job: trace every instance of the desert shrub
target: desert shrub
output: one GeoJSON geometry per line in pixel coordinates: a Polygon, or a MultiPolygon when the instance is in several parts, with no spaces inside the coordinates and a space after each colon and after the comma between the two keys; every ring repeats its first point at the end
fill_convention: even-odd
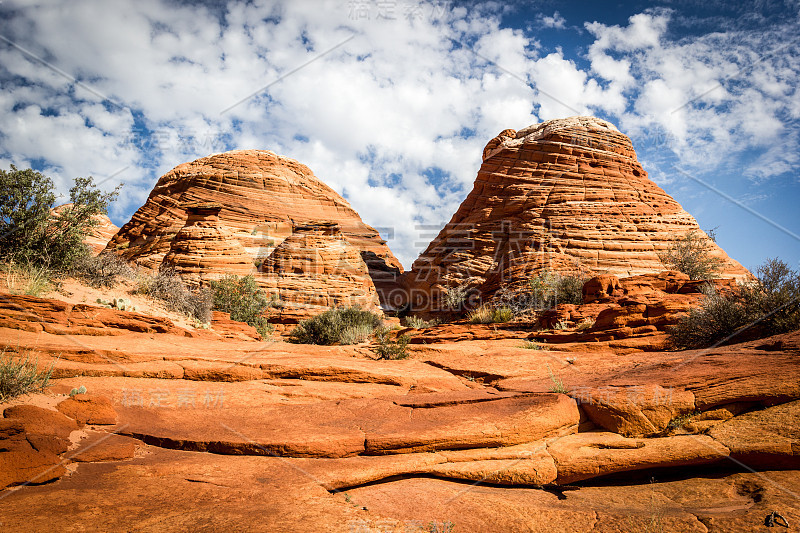
{"type": "Polygon", "coordinates": [[[341,345],[351,345],[366,342],[372,334],[374,328],[368,324],[359,324],[344,328],[341,333],[339,341],[341,345]]]}
{"type": "Polygon", "coordinates": [[[77,261],[74,269],[73,274],[89,285],[96,288],[103,287],[111,287],[115,285],[119,277],[132,278],[135,276],[135,270],[121,257],[113,253],[102,253],[97,256],[92,256],[88,255],[82,258],[77,261]]]}
{"type": "Polygon", "coordinates": [[[6,286],[8,291],[13,294],[22,294],[30,296],[40,296],[45,293],[49,292],[52,288],[51,272],[44,267],[29,262],[17,263],[12,261],[0,264],[0,271],[4,277],[6,286]]]}
{"type": "Polygon", "coordinates": [[[521,348],[533,350],[543,350],[542,346],[538,343],[534,341],[527,340],[522,343],[521,348]]]}
{"type": "Polygon", "coordinates": [[[514,314],[512,310],[508,307],[497,307],[492,310],[491,318],[491,322],[496,323],[502,323],[510,321],[514,318],[514,314]]]}
{"type": "Polygon", "coordinates": [[[210,282],[213,298],[213,308],[230,314],[231,319],[247,323],[252,326],[263,336],[267,336],[271,330],[266,319],[263,314],[275,301],[267,298],[266,294],[257,285],[252,275],[241,277],[233,275],[227,275],[219,280],[210,282]]]}
{"type": "Polygon", "coordinates": [[[443,291],[441,301],[445,309],[454,310],[460,310],[466,299],[468,290],[465,285],[458,285],[450,287],[445,287],[443,291]]]}
{"type": "Polygon", "coordinates": [[[422,329],[432,327],[438,325],[438,320],[434,319],[427,321],[417,316],[409,316],[404,319],[405,326],[416,329],[422,329]]]}
{"type": "Polygon", "coordinates": [[[69,272],[77,261],[89,254],[88,248],[82,243],[86,235],[97,223],[93,215],[105,213],[110,202],[116,199],[119,187],[110,193],[104,193],[96,189],[92,178],[76,178],[69,195],[71,204],[55,215],[51,211],[57,198],[53,181],[48,177],[31,169],[21,170],[12,165],[10,171],[0,170],[0,253],[4,258],[45,267],[57,273],[69,272]]]}
{"type": "Polygon", "coordinates": [[[381,324],[381,317],[374,313],[354,306],[331,309],[309,319],[301,321],[298,325],[290,334],[290,341],[303,344],[330,345],[341,343],[343,331],[361,325],[374,329],[381,324]]]}
{"type": "Polygon", "coordinates": [[[535,309],[551,309],[560,303],[580,305],[582,302],[582,289],[585,281],[582,277],[574,275],[565,275],[553,272],[548,270],[544,270],[529,281],[529,285],[531,294],[531,301],[535,309]]]}
{"type": "Polygon", "coordinates": [[[378,359],[393,360],[398,360],[408,358],[407,346],[411,338],[406,335],[400,335],[396,340],[392,340],[390,334],[391,330],[382,327],[375,330],[375,337],[377,344],[373,349],[374,353],[378,356],[378,359]]]}
{"type": "Polygon", "coordinates": [[[590,329],[594,326],[595,322],[594,320],[590,319],[586,319],[582,321],[576,326],[576,331],[580,332],[585,331],[590,329]]]}
{"type": "Polygon", "coordinates": [[[507,322],[514,318],[514,312],[509,307],[503,306],[493,308],[485,305],[472,311],[468,315],[468,321],[474,324],[483,324],[507,322]]]}
{"type": "Polygon", "coordinates": [[[6,352],[8,347],[4,347],[0,353],[0,403],[7,401],[24,394],[41,391],[48,385],[54,364],[49,369],[40,371],[38,367],[38,361],[31,358],[29,352],[24,355],[18,354],[16,358],[6,352]]]}
{"type": "Polygon", "coordinates": [[[781,260],[770,259],[757,269],[757,280],[743,285],[726,294],[719,294],[709,285],[703,289],[705,297],[700,307],[692,310],[670,330],[671,343],[677,348],[699,348],[726,341],[733,338],[758,338],[800,329],[800,275],[781,260]]]}
{"type": "Polygon", "coordinates": [[[550,391],[554,393],[567,394],[569,393],[568,389],[565,386],[561,378],[555,375],[549,365],[549,364],[546,365],[552,384],[550,391]]]}
{"type": "Polygon", "coordinates": [[[662,263],[671,268],[687,275],[693,280],[708,280],[717,278],[723,264],[722,260],[712,255],[711,238],[706,238],[697,231],[693,230],[688,232],[682,237],[674,241],[665,252],[659,255],[662,263]]]}
{"type": "Polygon", "coordinates": [[[469,312],[468,317],[467,316],[469,322],[475,324],[487,324],[492,322],[492,309],[487,306],[483,306],[469,312]]]}
{"type": "Polygon", "coordinates": [[[140,274],[135,292],[163,302],[168,309],[184,314],[203,323],[209,322],[211,318],[212,296],[211,292],[207,290],[192,291],[188,289],[182,280],[173,269],[164,268],[155,274],[140,274]]]}

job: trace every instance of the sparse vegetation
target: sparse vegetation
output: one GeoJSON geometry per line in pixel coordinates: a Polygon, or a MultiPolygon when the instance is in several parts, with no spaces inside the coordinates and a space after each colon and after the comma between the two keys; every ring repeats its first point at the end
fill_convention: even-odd
{"type": "Polygon", "coordinates": [[[771,259],[757,269],[757,280],[737,287],[729,293],[719,294],[710,284],[702,290],[706,296],[700,308],[691,310],[670,332],[671,341],[676,348],[700,348],[734,339],[739,340],[759,338],[800,329],[800,275],[781,260],[771,259]]]}
{"type": "Polygon", "coordinates": [[[591,319],[586,319],[578,323],[576,327],[576,331],[581,332],[591,329],[594,325],[595,321],[591,319]]]}
{"type": "Polygon", "coordinates": [[[375,337],[377,344],[373,349],[374,353],[378,356],[378,359],[393,360],[398,360],[408,358],[407,346],[411,338],[406,335],[401,335],[395,340],[391,340],[391,330],[382,327],[375,330],[375,337]]]}
{"type": "Polygon", "coordinates": [[[585,280],[581,277],[574,275],[566,275],[553,272],[548,270],[543,270],[540,274],[529,281],[529,284],[533,299],[534,304],[537,309],[550,309],[561,303],[580,305],[582,302],[582,290],[585,280]]]}
{"type": "Polygon", "coordinates": [[[369,324],[355,324],[357,325],[350,326],[343,329],[338,342],[343,345],[351,345],[366,342],[372,334],[374,328],[369,324]]]}
{"type": "Polygon", "coordinates": [[[663,264],[687,275],[693,280],[710,280],[718,277],[723,261],[711,254],[713,237],[713,229],[709,238],[694,229],[688,232],[681,238],[675,240],[665,252],[659,256],[663,264]]]}
{"type": "Polygon", "coordinates": [[[10,261],[0,265],[0,269],[5,279],[6,286],[11,294],[21,294],[31,296],[39,296],[50,291],[52,287],[51,274],[46,268],[27,262],[21,264],[10,261]]]}
{"type": "Polygon", "coordinates": [[[9,347],[5,346],[0,353],[0,403],[4,402],[25,394],[42,391],[48,385],[54,364],[47,370],[38,370],[38,360],[32,359],[29,352],[15,356],[6,353],[9,347]]]}
{"type": "Polygon", "coordinates": [[[342,335],[345,330],[360,326],[369,327],[372,331],[381,324],[381,317],[374,313],[355,306],[331,309],[309,319],[301,321],[299,325],[290,333],[290,340],[294,343],[324,345],[333,345],[342,343],[342,335]]]}
{"type": "Polygon", "coordinates": [[[179,276],[171,269],[165,268],[154,274],[139,273],[135,292],[163,302],[168,309],[182,313],[203,323],[209,322],[211,317],[212,295],[208,290],[193,291],[189,290],[179,276]]]}
{"type": "Polygon", "coordinates": [[[553,372],[548,363],[546,366],[551,380],[553,384],[550,389],[551,392],[556,393],[564,394],[568,394],[568,391],[564,385],[562,380],[557,376],[553,372]]]}
{"type": "Polygon", "coordinates": [[[267,336],[272,331],[271,327],[264,316],[264,312],[273,305],[274,301],[269,299],[256,283],[255,278],[251,275],[240,277],[233,275],[227,275],[219,280],[211,282],[213,308],[230,314],[231,319],[247,323],[252,326],[263,336],[267,336]]]}
{"type": "Polygon", "coordinates": [[[483,306],[470,312],[468,316],[469,321],[474,324],[481,324],[500,323],[507,322],[513,319],[514,313],[509,307],[505,306],[493,308],[488,306],[483,306]]]}
{"type": "Polygon", "coordinates": [[[32,264],[46,269],[56,274],[68,273],[77,262],[89,254],[88,248],[82,243],[85,236],[97,223],[93,216],[106,212],[109,203],[116,199],[119,187],[110,193],[104,193],[96,189],[92,178],[76,178],[68,196],[72,205],[62,208],[56,215],[51,212],[57,198],[53,181],[48,177],[31,169],[21,170],[12,165],[10,171],[0,170],[0,252],[4,258],[23,264],[32,264]]]}
{"type": "Polygon", "coordinates": [[[435,319],[427,321],[417,316],[409,316],[404,319],[404,326],[415,329],[422,329],[432,327],[438,325],[439,321],[435,319]]]}
{"type": "Polygon", "coordinates": [[[73,273],[76,277],[95,288],[104,287],[112,287],[116,284],[119,277],[134,279],[136,272],[122,257],[110,252],[106,252],[95,256],[85,256],[77,261],[73,273]]]}
{"type": "Polygon", "coordinates": [[[542,350],[543,348],[540,344],[534,341],[524,341],[521,346],[521,347],[525,349],[536,350],[542,350]]]}
{"type": "Polygon", "coordinates": [[[444,288],[441,299],[441,302],[445,309],[454,310],[460,310],[466,300],[467,294],[467,289],[466,285],[462,284],[444,288]]]}

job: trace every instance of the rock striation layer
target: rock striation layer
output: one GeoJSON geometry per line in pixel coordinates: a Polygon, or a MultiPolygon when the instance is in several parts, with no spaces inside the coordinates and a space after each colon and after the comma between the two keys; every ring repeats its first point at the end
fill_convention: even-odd
{"type": "Polygon", "coordinates": [[[745,278],[749,273],[702,232],[694,218],[650,179],[638,161],[630,139],[608,122],[592,117],[571,117],[536,124],[519,131],[505,130],[487,144],[473,189],[451,219],[403,277],[403,284],[425,302],[436,299],[444,287],[465,283],[475,288],[485,297],[504,285],[524,281],[542,269],[624,277],[670,270],[659,257],[678,238],[691,231],[707,242],[712,254],[724,262],[722,277],[745,278]]]}
{"type": "Polygon", "coordinates": [[[217,154],[179,165],[160,178],[144,204],[112,239],[107,247],[147,268],[158,268],[171,246],[172,241],[186,224],[188,217],[186,205],[195,202],[216,202],[223,206],[218,216],[220,222],[245,249],[252,262],[262,262],[292,232],[295,225],[321,220],[338,224],[344,238],[360,253],[379,292],[392,285],[402,268],[376,230],[365,224],[344,198],[319,180],[310,169],[294,160],[264,150],[239,150],[217,154]]]}
{"type": "Polygon", "coordinates": [[[233,274],[241,276],[249,275],[255,271],[253,260],[232,233],[219,225],[219,215],[223,205],[213,202],[194,202],[183,206],[188,216],[186,224],[171,241],[169,251],[164,257],[162,265],[173,268],[181,277],[193,284],[201,285],[210,280],[219,278],[227,274],[233,274]]]}
{"type": "Polygon", "coordinates": [[[380,302],[367,265],[356,247],[349,243],[336,223],[316,222],[296,226],[292,234],[279,245],[262,264],[261,283],[269,293],[278,298],[284,304],[280,314],[284,319],[291,315],[293,319],[306,318],[319,313],[330,307],[358,305],[365,309],[380,311],[380,302]]]}

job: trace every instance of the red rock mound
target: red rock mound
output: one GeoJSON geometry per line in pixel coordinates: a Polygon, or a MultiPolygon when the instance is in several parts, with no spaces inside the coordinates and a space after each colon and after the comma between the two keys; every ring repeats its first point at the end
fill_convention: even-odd
{"type": "Polygon", "coordinates": [[[487,144],[473,189],[450,221],[414,263],[411,271],[404,275],[402,283],[424,304],[431,299],[436,300],[442,287],[466,282],[488,296],[503,285],[529,279],[532,274],[545,268],[624,277],[668,270],[659,257],[677,237],[693,231],[708,241],[712,254],[724,261],[723,277],[744,278],[749,273],[708,238],[691,215],[650,179],[638,161],[630,139],[609,123],[592,117],[572,117],[537,124],[519,131],[505,130],[487,144]]]}
{"type": "MultiPolygon", "coordinates": [[[[291,232],[294,225],[320,220],[338,223],[344,238],[359,251],[379,292],[392,283],[402,268],[376,230],[366,224],[342,197],[315,177],[310,169],[294,160],[261,150],[240,150],[213,155],[177,166],[159,179],[146,202],[120,230],[107,246],[144,267],[157,268],[170,250],[172,241],[186,224],[188,217],[186,206],[192,202],[217,202],[223,206],[219,214],[219,224],[227,228],[246,251],[252,261],[264,260],[291,232]]],[[[223,267],[208,265],[211,272],[223,267]]]]}
{"type": "Polygon", "coordinates": [[[211,279],[217,279],[226,274],[247,275],[255,271],[252,259],[241,244],[233,236],[231,232],[219,225],[219,214],[223,205],[213,202],[196,202],[184,206],[188,214],[186,224],[172,239],[169,252],[165,256],[162,264],[171,267],[186,280],[191,283],[200,284],[211,279]]]}
{"type": "Polygon", "coordinates": [[[282,242],[263,263],[261,282],[271,294],[277,296],[284,305],[281,314],[284,318],[289,315],[295,318],[306,318],[319,313],[330,307],[358,305],[365,309],[379,311],[380,303],[367,266],[357,248],[347,241],[336,223],[311,223],[296,226],[292,235],[282,242]]]}

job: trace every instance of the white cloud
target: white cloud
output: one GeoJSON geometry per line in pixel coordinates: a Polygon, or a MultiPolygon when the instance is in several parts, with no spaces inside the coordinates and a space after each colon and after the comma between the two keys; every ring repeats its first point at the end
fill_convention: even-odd
{"type": "Polygon", "coordinates": [[[566,26],[566,19],[557,11],[555,11],[552,16],[548,16],[540,13],[537,17],[537,20],[540,25],[546,28],[564,29],[566,26]]]}
{"type": "MultiPolygon", "coordinates": [[[[91,174],[100,180],[126,169],[103,185],[127,184],[112,213],[120,224],[142,203],[158,176],[182,162],[227,149],[262,147],[300,160],[337,191],[344,193],[369,225],[395,228],[391,247],[407,267],[424,245],[415,225],[445,223],[473,184],[484,144],[504,128],[520,129],[539,120],[578,114],[603,114],[633,136],[664,135],[660,150],[670,149],[683,163],[701,168],[737,163],[736,155],[758,148],[765,154],[743,166],[745,175],[763,181],[797,166],[798,134],[785,120],[800,116],[797,92],[800,55],[786,51],[759,60],[759,54],[787,41],[785,27],[764,33],[731,32],[679,39],[669,38],[672,12],[661,10],[633,15],[623,27],[591,22],[585,26],[594,39],[582,59],[546,47],[529,33],[501,26],[501,14],[513,8],[499,2],[442,8],[443,3],[396,4],[392,17],[378,17],[378,4],[368,4],[367,18],[342,1],[303,2],[261,0],[248,3],[229,2],[223,21],[206,8],[164,0],[19,4],[7,1],[0,7],[10,15],[0,21],[1,33],[95,91],[88,91],[11,46],[0,46],[0,113],[4,126],[0,139],[0,163],[27,165],[38,161],[54,176],[65,193],[69,178],[91,174]],[[254,96],[226,112],[221,112],[254,92],[254,96]],[[323,58],[318,55],[353,37],[323,58]],[[95,93],[106,95],[119,105],[105,101],[95,93]]],[[[557,12],[537,17],[540,27],[565,28],[566,20],[557,12]]],[[[660,181],[670,178],[660,167],[654,173],[660,181]]],[[[659,166],[661,157],[655,152],[646,158],[659,166]]]]}

